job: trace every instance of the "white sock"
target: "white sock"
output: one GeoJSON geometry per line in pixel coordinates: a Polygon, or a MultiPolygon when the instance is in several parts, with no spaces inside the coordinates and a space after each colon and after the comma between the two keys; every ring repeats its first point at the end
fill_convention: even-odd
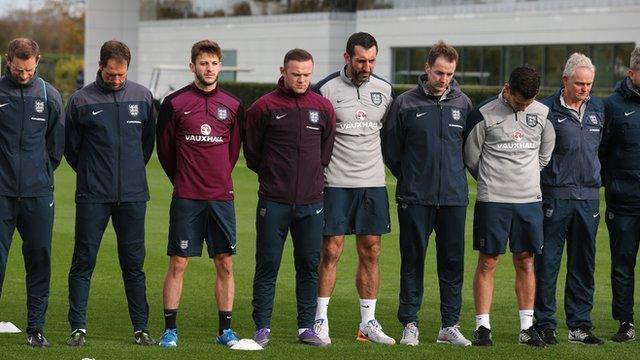
{"type": "Polygon", "coordinates": [[[481,326],[483,326],[488,329],[491,329],[490,322],[490,315],[488,314],[480,314],[475,316],[476,320],[476,330],[481,326]]]}
{"type": "Polygon", "coordinates": [[[534,310],[530,309],[532,310],[519,310],[520,324],[521,330],[526,330],[533,326],[533,316],[534,310]]]}
{"type": "Polygon", "coordinates": [[[361,322],[360,326],[363,327],[367,325],[369,321],[375,319],[375,310],[377,299],[359,299],[360,306],[361,318],[361,322]]]}
{"type": "Polygon", "coordinates": [[[318,297],[317,300],[317,306],[316,311],[315,320],[321,319],[325,319],[325,323],[326,322],[328,318],[327,311],[328,313],[328,308],[330,297],[318,297]]]}

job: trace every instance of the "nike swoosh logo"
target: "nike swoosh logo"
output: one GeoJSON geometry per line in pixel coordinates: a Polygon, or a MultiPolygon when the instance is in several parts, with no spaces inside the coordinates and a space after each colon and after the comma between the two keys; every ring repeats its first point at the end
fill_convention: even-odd
{"type": "Polygon", "coordinates": [[[600,215],[599,212],[595,214],[594,213],[593,218],[596,218],[600,215]]]}
{"type": "Polygon", "coordinates": [[[104,111],[105,110],[101,110],[97,111],[92,111],[92,115],[96,115],[104,111]]]}
{"type": "Polygon", "coordinates": [[[633,111],[628,113],[626,112],[623,114],[626,116],[628,116],[636,112],[637,111],[633,111]]]}
{"type": "Polygon", "coordinates": [[[52,201],[49,205],[49,207],[52,207],[54,205],[54,201],[52,201]]]}
{"type": "Polygon", "coordinates": [[[235,245],[230,246],[232,250],[235,249],[237,244],[233,244],[235,245]]]}
{"type": "Polygon", "coordinates": [[[422,112],[424,113],[420,113],[416,114],[416,116],[417,118],[422,116],[426,114],[426,112],[422,112]]]}
{"type": "Polygon", "coordinates": [[[556,121],[559,123],[561,123],[565,121],[566,120],[567,120],[566,116],[565,118],[559,119],[556,121]]]}
{"type": "Polygon", "coordinates": [[[366,308],[370,308],[370,306],[368,305],[361,305],[361,307],[366,308]]]}
{"type": "Polygon", "coordinates": [[[276,120],[278,120],[282,118],[287,116],[287,114],[283,114],[281,115],[276,115],[276,120]]]}
{"type": "Polygon", "coordinates": [[[186,115],[190,114],[192,111],[184,111],[183,114],[186,115]]]}
{"type": "Polygon", "coordinates": [[[11,103],[6,103],[4,104],[0,104],[0,108],[1,108],[10,104],[11,103]]]}
{"type": "Polygon", "coordinates": [[[320,214],[323,210],[323,208],[320,209],[315,211],[316,214],[320,214]]]}
{"type": "Polygon", "coordinates": [[[346,99],[340,99],[342,100],[337,100],[336,103],[340,103],[344,101],[346,99]]]}

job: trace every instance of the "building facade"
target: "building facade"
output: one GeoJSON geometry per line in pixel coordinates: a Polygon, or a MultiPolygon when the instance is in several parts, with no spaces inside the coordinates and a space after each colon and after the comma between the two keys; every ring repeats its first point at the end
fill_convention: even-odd
{"type": "Polygon", "coordinates": [[[609,89],[626,73],[630,52],[640,41],[640,0],[574,0],[570,1],[474,0],[380,0],[356,1],[338,0],[316,1],[276,0],[229,1],[179,0],[98,1],[87,0],[87,42],[85,49],[89,74],[97,56],[92,54],[103,40],[121,37],[127,41],[134,52],[132,77],[146,86],[154,81],[153,90],[159,97],[193,79],[187,68],[190,47],[196,41],[207,38],[219,42],[224,51],[225,79],[258,82],[275,82],[285,52],[295,46],[311,51],[315,60],[315,80],[342,67],[345,41],[355,31],[368,31],[377,38],[379,45],[377,73],[395,83],[414,83],[423,69],[426,53],[431,45],[441,39],[456,46],[461,56],[456,77],[462,84],[501,85],[513,68],[526,63],[541,71],[543,87],[556,87],[560,85],[562,67],[570,52],[581,51],[591,57],[597,67],[596,88],[609,89]]]}

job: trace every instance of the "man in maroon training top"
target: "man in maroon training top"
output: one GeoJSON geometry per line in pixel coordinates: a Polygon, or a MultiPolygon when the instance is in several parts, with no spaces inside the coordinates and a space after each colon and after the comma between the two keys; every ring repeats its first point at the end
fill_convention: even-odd
{"type": "Polygon", "coordinates": [[[332,105],[327,99],[309,89],[314,59],[306,50],[292,49],[285,56],[277,89],[261,97],[248,109],[245,127],[244,152],[248,168],[258,173],[259,185],[256,224],[256,267],[253,285],[253,318],[257,329],[254,340],[264,347],[269,341],[276,281],[287,233],[290,231],[293,243],[296,274],[296,292],[298,319],[298,340],[305,344],[316,346],[325,345],[313,330],[316,306],[318,274],[323,222],[323,209],[324,169],[330,161],[336,129],[336,119],[332,105]]]}
{"type": "Polygon", "coordinates": [[[170,219],[167,254],[171,257],[164,284],[163,295],[165,330],[159,344],[163,347],[177,347],[177,335],[176,318],[182,290],[184,272],[190,256],[201,256],[203,241],[207,244],[208,253],[215,263],[216,273],[215,293],[219,314],[219,329],[216,340],[221,345],[232,346],[238,342],[238,337],[230,327],[234,295],[234,284],[232,260],[236,245],[234,198],[231,174],[239,155],[243,109],[239,99],[218,87],[217,78],[221,68],[222,55],[220,47],[214,41],[202,40],[192,46],[190,69],[195,75],[194,82],[168,96],[163,102],[158,119],[158,156],[163,168],[174,187],[170,211],[170,219]]]}

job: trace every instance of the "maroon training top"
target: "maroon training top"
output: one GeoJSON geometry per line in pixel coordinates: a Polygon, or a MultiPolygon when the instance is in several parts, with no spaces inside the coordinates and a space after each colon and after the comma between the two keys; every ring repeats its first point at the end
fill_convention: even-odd
{"type": "Polygon", "coordinates": [[[165,97],[158,116],[157,137],[157,151],[160,162],[165,172],[174,186],[173,197],[186,199],[226,201],[233,200],[233,186],[231,174],[239,155],[241,141],[240,137],[244,110],[239,99],[219,87],[209,93],[202,91],[193,83],[165,97]]]}
{"type": "Polygon", "coordinates": [[[334,111],[330,102],[319,94],[309,90],[299,95],[284,87],[284,82],[281,76],[277,89],[259,98],[248,110],[246,116],[244,143],[244,153],[248,167],[259,175],[259,195],[264,199],[292,205],[300,205],[318,202],[323,199],[324,177],[324,168],[330,161],[336,129],[336,120],[334,111]]]}

